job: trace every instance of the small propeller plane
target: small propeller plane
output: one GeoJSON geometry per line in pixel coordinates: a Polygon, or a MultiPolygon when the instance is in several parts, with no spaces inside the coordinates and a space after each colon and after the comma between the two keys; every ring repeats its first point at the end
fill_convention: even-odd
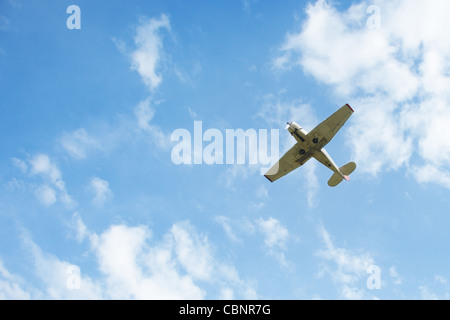
{"type": "Polygon", "coordinates": [[[279,161],[268,170],[265,176],[270,182],[274,182],[307,162],[312,157],[327,167],[334,172],[327,184],[331,187],[335,187],[344,180],[349,181],[349,176],[356,168],[356,163],[351,162],[341,167],[337,166],[331,157],[324,148],[336,134],[348,119],[352,115],[354,111],[349,104],[346,104],[308,133],[300,126],[294,122],[289,122],[286,128],[296,140],[297,142],[292,148],[283,155],[279,161]]]}

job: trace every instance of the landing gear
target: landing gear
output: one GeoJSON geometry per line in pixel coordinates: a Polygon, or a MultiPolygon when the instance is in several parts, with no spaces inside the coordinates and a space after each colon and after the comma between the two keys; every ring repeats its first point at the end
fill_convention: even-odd
{"type": "Polygon", "coordinates": [[[319,139],[317,138],[315,138],[312,140],[314,144],[317,144],[319,141],[319,139]]]}
{"type": "Polygon", "coordinates": [[[307,152],[303,149],[300,149],[299,152],[300,155],[303,155],[307,152]]]}

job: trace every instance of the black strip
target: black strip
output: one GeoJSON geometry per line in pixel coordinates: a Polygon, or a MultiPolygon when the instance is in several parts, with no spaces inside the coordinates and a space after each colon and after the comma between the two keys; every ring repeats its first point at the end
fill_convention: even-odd
{"type": "Polygon", "coordinates": [[[302,142],[306,142],[304,141],[306,140],[297,133],[297,128],[294,132],[294,133],[302,142]]]}

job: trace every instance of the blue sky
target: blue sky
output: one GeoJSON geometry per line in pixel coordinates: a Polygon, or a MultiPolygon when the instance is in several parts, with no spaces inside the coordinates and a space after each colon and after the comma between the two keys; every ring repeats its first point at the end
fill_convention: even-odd
{"type": "Polygon", "coordinates": [[[9,0],[0,2],[0,144],[0,298],[7,299],[449,299],[449,246],[450,134],[447,124],[450,120],[450,45],[446,31],[450,28],[446,13],[450,9],[447,1],[435,1],[432,6],[421,1],[284,1],[282,5],[274,1],[31,1],[9,0]],[[356,112],[326,148],[338,165],[353,161],[359,165],[350,182],[329,189],[330,170],[313,161],[271,185],[260,173],[260,164],[173,164],[171,133],[182,128],[194,135],[194,121],[202,121],[203,131],[215,129],[225,134],[227,129],[279,130],[280,154],[296,142],[284,128],[287,121],[295,121],[309,130],[347,102],[356,112]],[[67,29],[68,6],[80,7],[80,29],[67,29]]]}

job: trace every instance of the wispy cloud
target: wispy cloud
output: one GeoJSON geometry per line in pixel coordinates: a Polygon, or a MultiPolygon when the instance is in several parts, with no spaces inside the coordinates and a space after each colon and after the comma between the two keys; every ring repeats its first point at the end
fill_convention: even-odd
{"type": "Polygon", "coordinates": [[[256,221],[256,223],[259,228],[264,235],[264,242],[267,247],[272,249],[274,248],[285,249],[286,243],[287,237],[288,239],[289,234],[288,230],[283,226],[281,224],[278,220],[271,217],[265,220],[261,218],[256,221]]]}
{"type": "Polygon", "coordinates": [[[25,280],[21,277],[17,275],[10,272],[5,266],[2,260],[0,258],[0,299],[4,300],[9,299],[15,300],[24,299],[30,299],[31,295],[28,290],[25,280]]]}
{"type": "Polygon", "coordinates": [[[76,204],[72,198],[68,193],[65,186],[65,182],[63,181],[61,172],[56,164],[45,154],[38,154],[29,159],[29,172],[31,176],[41,176],[44,182],[34,190],[38,199],[46,205],[52,205],[57,199],[70,208],[76,205],[76,204]]]}
{"type": "Polygon", "coordinates": [[[13,161],[14,166],[21,170],[21,172],[25,174],[27,172],[28,168],[28,166],[25,161],[22,160],[17,158],[12,158],[12,163],[13,161]]]}
{"type": "Polygon", "coordinates": [[[163,132],[161,128],[157,125],[151,122],[155,113],[155,109],[152,103],[152,98],[147,98],[146,100],[140,101],[134,110],[138,125],[138,128],[144,132],[150,135],[154,144],[158,147],[163,150],[169,150],[171,145],[171,141],[169,135],[163,132]]]}
{"type": "Polygon", "coordinates": [[[234,242],[241,242],[241,239],[236,235],[236,231],[234,231],[233,223],[230,218],[223,216],[217,216],[213,219],[221,225],[224,231],[228,238],[234,242]]]}
{"type": "Polygon", "coordinates": [[[334,263],[331,265],[325,264],[321,266],[320,275],[328,274],[332,277],[333,281],[338,287],[341,297],[347,299],[365,299],[371,297],[365,288],[366,280],[369,276],[367,272],[368,267],[374,265],[374,260],[370,254],[362,252],[358,253],[352,252],[346,249],[335,246],[329,233],[322,225],[319,229],[319,234],[325,246],[325,248],[318,251],[317,255],[325,260],[334,263]]]}
{"type": "Polygon", "coordinates": [[[43,184],[44,185],[41,185],[35,189],[35,194],[39,201],[46,206],[50,206],[56,202],[56,193],[54,189],[47,185],[43,184]]]}
{"type": "Polygon", "coordinates": [[[45,252],[33,241],[26,231],[23,235],[23,242],[25,247],[30,251],[37,276],[42,280],[43,286],[40,290],[34,289],[30,291],[32,299],[101,299],[103,298],[101,285],[90,278],[80,271],[79,267],[66,261],[61,260],[57,257],[51,254],[45,252]]]}
{"type": "Polygon", "coordinates": [[[423,284],[418,287],[420,294],[421,298],[425,300],[448,300],[450,297],[450,293],[447,279],[440,275],[435,275],[433,280],[428,280],[426,284],[423,284]]]}
{"type": "Polygon", "coordinates": [[[62,146],[67,153],[72,157],[76,159],[85,159],[87,155],[88,150],[100,148],[100,143],[83,128],[81,128],[69,133],[63,133],[60,141],[62,146]]]}
{"type": "Polygon", "coordinates": [[[285,254],[287,243],[289,237],[289,233],[287,229],[281,224],[279,220],[272,218],[265,219],[259,218],[256,222],[257,229],[264,235],[264,244],[267,249],[268,254],[276,258],[280,265],[282,267],[287,270],[293,270],[293,265],[286,259],[285,254]]]}
{"type": "MultiPolygon", "coordinates": [[[[131,65],[132,69],[137,71],[146,85],[151,95],[138,103],[134,110],[139,129],[145,132],[151,136],[155,144],[160,148],[168,150],[170,143],[170,139],[169,135],[164,133],[159,127],[151,122],[155,113],[154,102],[152,98],[152,94],[161,84],[163,79],[162,74],[158,71],[164,58],[162,30],[170,33],[171,29],[170,21],[167,15],[163,14],[158,18],[148,18],[142,19],[140,24],[136,29],[136,33],[134,37],[135,49],[130,53],[131,65]]],[[[121,51],[123,51],[123,45],[120,45],[121,51]]],[[[119,43],[116,39],[116,43],[119,43]]]]}
{"type": "Polygon", "coordinates": [[[393,280],[393,283],[396,285],[401,285],[402,283],[402,279],[398,273],[396,267],[392,266],[389,269],[389,274],[393,280]]]}
{"type": "Polygon", "coordinates": [[[214,268],[212,252],[208,239],[204,236],[194,233],[192,229],[191,225],[187,223],[173,225],[170,231],[174,241],[175,246],[174,249],[179,261],[188,273],[192,275],[194,279],[206,280],[210,280],[213,275],[213,266],[214,268]]]}
{"type": "Polygon", "coordinates": [[[292,270],[294,265],[286,259],[285,254],[287,250],[288,241],[291,237],[287,228],[278,220],[272,217],[265,219],[260,217],[260,218],[253,220],[247,218],[237,219],[233,219],[223,216],[216,216],[215,221],[221,225],[229,239],[235,243],[244,244],[244,236],[249,236],[262,235],[263,248],[268,255],[275,258],[281,267],[287,270],[292,270]]]}
{"type": "Polygon", "coordinates": [[[108,181],[102,179],[97,177],[95,177],[91,179],[89,186],[93,193],[93,198],[92,202],[97,205],[102,205],[107,201],[113,197],[113,193],[109,187],[109,185],[108,181]]]}
{"type": "Polygon", "coordinates": [[[163,46],[160,31],[163,30],[170,31],[171,28],[169,18],[163,14],[158,18],[144,19],[141,24],[137,27],[134,39],[136,49],[131,54],[132,64],[132,68],[138,72],[149,89],[151,91],[160,85],[162,78],[161,74],[157,71],[161,58],[163,46]]]}

